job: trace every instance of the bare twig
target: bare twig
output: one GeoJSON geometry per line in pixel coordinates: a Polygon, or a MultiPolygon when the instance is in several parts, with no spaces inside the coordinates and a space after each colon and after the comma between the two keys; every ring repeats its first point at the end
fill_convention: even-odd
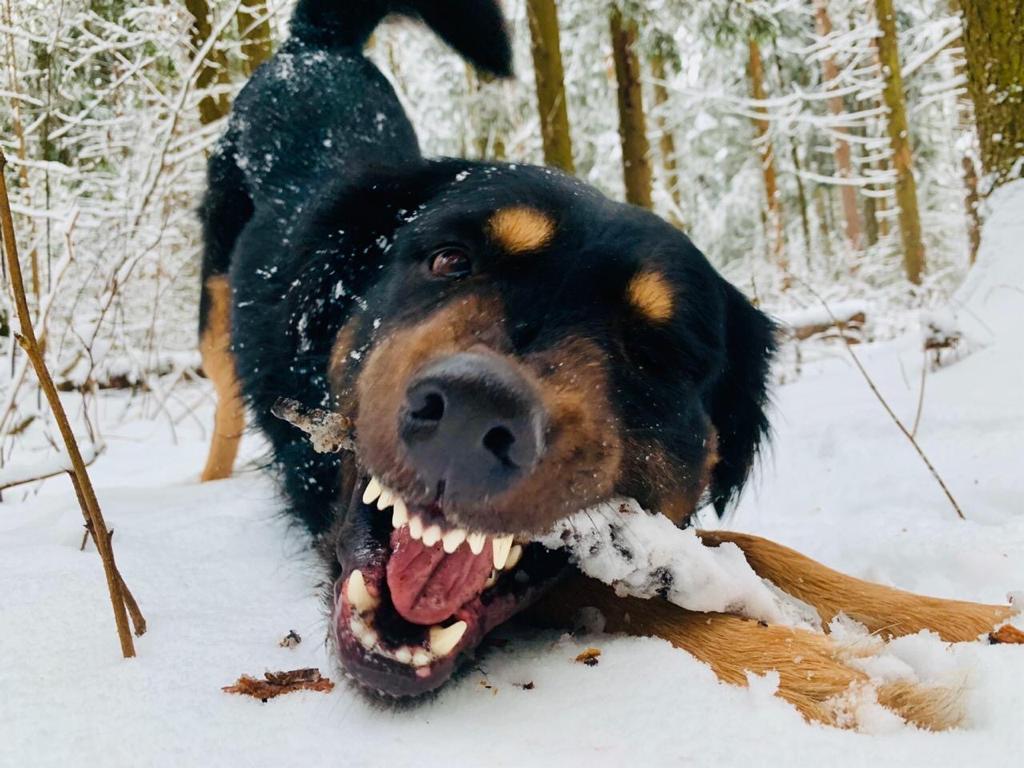
{"type": "Polygon", "coordinates": [[[911,429],[911,435],[916,438],[923,410],[924,396],[928,365],[927,354],[927,349],[922,364],[922,369],[916,410],[912,428],[911,429]]]}
{"type": "Polygon", "coordinates": [[[291,424],[308,435],[317,453],[335,453],[343,451],[354,451],[353,426],[349,419],[339,414],[318,408],[308,408],[294,399],[281,397],[277,400],[271,410],[273,415],[291,424]]]}
{"type": "Polygon", "coordinates": [[[898,428],[910,442],[942,490],[960,518],[966,520],[964,513],[949,489],[912,434],[906,427],[892,409],[880,392],[872,379],[853,350],[852,345],[845,335],[845,323],[837,319],[824,299],[808,284],[804,281],[800,280],[812,295],[819,301],[834,323],[840,330],[845,347],[851,358],[873,393],[898,428]]]}
{"type": "Polygon", "coordinates": [[[106,526],[81,453],[55,386],[48,370],[32,325],[31,314],[27,303],[17,250],[13,221],[6,184],[6,158],[0,149],[0,230],[5,248],[12,290],[21,329],[17,339],[31,362],[58,426],[73,469],[77,494],[83,514],[94,530],[104,533],[94,537],[103,565],[123,656],[127,658],[135,656],[134,644],[129,628],[123,587],[124,583],[117,569],[106,526]]]}

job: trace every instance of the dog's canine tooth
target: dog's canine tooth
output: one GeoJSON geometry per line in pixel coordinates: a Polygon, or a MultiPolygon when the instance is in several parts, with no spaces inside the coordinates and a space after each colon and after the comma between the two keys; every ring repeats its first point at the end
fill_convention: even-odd
{"type": "Polygon", "coordinates": [[[430,664],[432,657],[426,650],[419,648],[412,654],[411,661],[414,667],[422,667],[430,664]]]}
{"type": "Polygon", "coordinates": [[[498,579],[498,570],[492,570],[491,574],[488,578],[484,585],[484,589],[487,589],[495,585],[498,579]]]}
{"type": "Polygon", "coordinates": [[[513,538],[512,534],[494,537],[492,538],[493,562],[495,569],[500,570],[505,567],[512,546],[513,538]]]}
{"type": "Polygon", "coordinates": [[[447,531],[442,537],[442,543],[444,551],[448,554],[453,554],[466,539],[467,533],[466,529],[457,528],[447,531]]]}
{"type": "Polygon", "coordinates": [[[440,525],[435,524],[428,527],[423,531],[422,540],[424,545],[430,547],[434,546],[442,537],[440,525]]]}
{"type": "Polygon", "coordinates": [[[407,646],[402,646],[394,652],[396,660],[403,664],[411,664],[413,656],[411,649],[407,646]]]}
{"type": "Polygon", "coordinates": [[[408,522],[409,518],[408,510],[404,501],[400,498],[395,498],[393,507],[392,524],[394,528],[399,528],[403,525],[408,522]]]}
{"type": "Polygon", "coordinates": [[[444,657],[452,651],[464,635],[468,625],[465,621],[459,621],[446,628],[436,625],[429,629],[429,647],[432,654],[436,657],[444,657]]]}
{"type": "Polygon", "coordinates": [[[423,523],[420,517],[414,514],[409,518],[409,528],[410,536],[415,540],[419,540],[423,534],[423,523]]]}
{"type": "Polygon", "coordinates": [[[523,547],[518,544],[514,544],[511,548],[508,558],[505,564],[505,569],[512,569],[517,565],[523,554],[523,547]]]}
{"type": "Polygon", "coordinates": [[[467,541],[473,554],[478,555],[482,553],[486,539],[486,535],[478,532],[468,534],[467,541]]]}
{"type": "Polygon", "coordinates": [[[362,496],[362,502],[368,505],[373,503],[380,495],[382,488],[380,483],[376,477],[371,476],[371,478],[366,487],[362,496]]]}
{"type": "Polygon", "coordinates": [[[377,606],[378,602],[369,592],[366,586],[364,577],[360,570],[358,569],[352,571],[349,577],[346,589],[346,594],[350,604],[358,614],[363,614],[373,610],[377,606]]]}
{"type": "Polygon", "coordinates": [[[386,487],[382,487],[380,495],[377,501],[377,506],[378,510],[383,510],[392,505],[396,498],[396,494],[386,487]]]}

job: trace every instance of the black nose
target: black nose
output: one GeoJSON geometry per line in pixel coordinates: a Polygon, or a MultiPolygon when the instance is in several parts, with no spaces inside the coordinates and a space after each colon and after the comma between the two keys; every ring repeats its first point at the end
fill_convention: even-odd
{"type": "Polygon", "coordinates": [[[509,362],[497,356],[472,353],[460,353],[427,365],[408,386],[406,407],[400,418],[399,430],[410,462],[422,479],[433,487],[444,481],[445,496],[466,502],[500,493],[533,468],[543,452],[543,434],[547,415],[534,389],[509,362]]]}

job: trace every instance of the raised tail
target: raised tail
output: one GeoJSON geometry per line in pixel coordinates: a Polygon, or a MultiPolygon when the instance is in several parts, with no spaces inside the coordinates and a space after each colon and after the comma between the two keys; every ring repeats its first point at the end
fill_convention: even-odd
{"type": "Polygon", "coordinates": [[[509,76],[512,72],[512,55],[508,31],[498,0],[299,0],[291,22],[292,34],[309,42],[327,47],[350,47],[361,48],[384,17],[392,13],[420,19],[461,55],[476,66],[500,76],[509,76]]]}

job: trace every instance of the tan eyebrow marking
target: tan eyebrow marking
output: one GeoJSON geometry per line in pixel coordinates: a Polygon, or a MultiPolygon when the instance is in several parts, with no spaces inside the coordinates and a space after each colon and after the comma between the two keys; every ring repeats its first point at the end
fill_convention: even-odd
{"type": "Polygon", "coordinates": [[[632,278],[627,287],[627,297],[630,304],[653,322],[660,323],[664,322],[671,318],[674,310],[674,298],[672,289],[666,278],[661,273],[646,270],[639,273],[632,278]]]}
{"type": "Polygon", "coordinates": [[[527,206],[515,206],[498,210],[489,219],[487,227],[489,233],[508,253],[517,254],[537,250],[546,244],[553,238],[555,231],[555,221],[547,214],[527,206]]]}

